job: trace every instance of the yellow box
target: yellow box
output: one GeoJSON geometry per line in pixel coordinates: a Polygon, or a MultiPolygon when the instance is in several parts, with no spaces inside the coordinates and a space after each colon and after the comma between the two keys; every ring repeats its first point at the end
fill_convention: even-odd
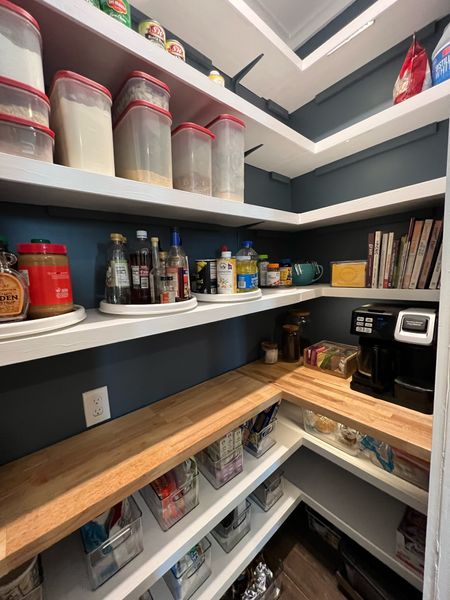
{"type": "Polygon", "coordinates": [[[358,261],[341,261],[331,262],[331,286],[336,287],[345,287],[362,288],[366,287],[366,277],[367,261],[363,260],[358,261]]]}

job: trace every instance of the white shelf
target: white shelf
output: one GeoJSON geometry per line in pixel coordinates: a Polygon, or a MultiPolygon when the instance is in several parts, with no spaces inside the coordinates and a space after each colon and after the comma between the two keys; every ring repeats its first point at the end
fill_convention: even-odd
{"type": "Polygon", "coordinates": [[[300,230],[331,226],[339,224],[385,216],[434,206],[443,203],[446,187],[446,177],[426,181],[376,194],[300,213],[300,230]]]}
{"type": "Polygon", "coordinates": [[[318,512],[365,549],[418,589],[422,589],[422,579],[395,558],[395,533],[405,511],[405,505],[344,470],[339,468],[313,452],[304,449],[287,461],[284,468],[286,477],[302,490],[302,501],[318,512]]]}
{"type": "Polygon", "coordinates": [[[200,222],[236,227],[254,225],[257,229],[286,230],[295,230],[299,224],[299,216],[295,213],[196,194],[116,177],[107,176],[30,159],[0,153],[0,175],[2,195],[11,202],[131,214],[142,216],[200,222]]]}
{"type": "MultiPolygon", "coordinates": [[[[251,520],[251,530],[235,548],[228,554],[224,552],[216,541],[210,536],[209,538],[212,544],[212,574],[208,579],[189,600],[218,600],[231,585],[243,570],[264,546],[298,505],[302,499],[300,490],[293,485],[289,481],[285,481],[285,493],[269,512],[265,512],[253,502],[251,506],[252,515],[251,520]]],[[[151,590],[153,597],[157,600],[174,600],[163,580],[160,580],[151,590]]]]}
{"type": "Polygon", "coordinates": [[[88,309],[86,319],[80,324],[64,329],[37,335],[0,341],[0,366],[8,365],[102,346],[197,326],[291,305],[321,297],[335,297],[438,302],[439,298],[439,290],[409,290],[358,288],[335,288],[325,285],[317,285],[284,290],[263,290],[261,299],[223,304],[209,303],[201,303],[194,309],[184,313],[147,317],[121,317],[102,314],[96,309],[88,309]]]}
{"type": "MultiPolygon", "coordinates": [[[[439,85],[400,104],[382,111],[316,143],[295,131],[230,91],[215,84],[201,73],[150,43],[146,39],[87,3],[68,0],[24,0],[21,4],[37,18],[43,32],[45,56],[44,63],[47,81],[57,69],[73,69],[105,85],[114,93],[127,73],[134,69],[146,70],[165,81],[172,90],[171,109],[174,115],[174,124],[190,119],[203,125],[220,112],[230,112],[241,116],[246,122],[246,150],[263,143],[261,148],[247,157],[247,163],[268,171],[275,171],[289,177],[295,177],[327,164],[431,123],[449,118],[450,81],[439,85]],[[90,47],[89,57],[80,49],[90,47]],[[72,44],[65,43],[68,38],[72,44]]],[[[418,5],[415,10],[405,9],[404,0],[378,0],[384,4],[403,5],[400,21],[408,14],[417,14],[421,20],[426,6],[437,4],[440,11],[444,0],[430,0],[426,3],[414,0],[418,5]]],[[[341,62],[344,55],[337,52],[330,56],[341,62]]],[[[393,21],[393,28],[397,28],[397,22],[393,21]]],[[[226,23],[228,34],[231,27],[226,23]]],[[[327,73],[334,70],[327,67],[327,73]]]]}
{"type": "Polygon", "coordinates": [[[194,7],[183,0],[134,0],[134,5],[142,11],[150,13],[173,32],[211,58],[216,67],[232,76],[253,60],[259,53],[264,53],[263,59],[242,79],[242,84],[258,95],[274,100],[291,112],[313,99],[319,93],[345,77],[431,22],[445,16],[449,12],[446,0],[379,0],[303,60],[252,10],[244,0],[196,0],[194,7]],[[328,55],[330,51],[371,20],[376,20],[373,25],[332,54],[328,55]],[[234,40],[246,40],[237,44],[234,40]]]}
{"type": "MultiPolygon", "coordinates": [[[[301,446],[301,431],[293,429],[280,422],[275,432],[277,443],[258,460],[245,451],[244,458],[244,472],[217,491],[200,475],[200,504],[177,524],[166,532],[162,531],[139,493],[135,495],[143,516],[144,551],[111,579],[94,592],[90,590],[87,578],[81,541],[78,533],[69,536],[45,552],[43,556],[46,586],[46,600],[114,600],[136,598],[152,585],[184,554],[201,538],[208,533],[237,505],[241,502],[263,481],[301,446]]],[[[288,491],[285,497],[290,498],[288,491]]]]}

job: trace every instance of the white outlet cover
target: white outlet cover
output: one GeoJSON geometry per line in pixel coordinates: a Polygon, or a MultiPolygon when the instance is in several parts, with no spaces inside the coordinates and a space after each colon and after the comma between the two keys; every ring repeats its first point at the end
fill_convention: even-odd
{"type": "Polygon", "coordinates": [[[111,418],[107,385],[102,387],[87,391],[82,394],[86,425],[88,428],[111,418]]]}

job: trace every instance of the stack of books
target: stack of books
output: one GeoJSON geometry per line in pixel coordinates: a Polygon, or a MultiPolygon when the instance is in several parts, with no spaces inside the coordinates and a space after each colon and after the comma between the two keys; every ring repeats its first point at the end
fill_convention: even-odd
{"type": "Polygon", "coordinates": [[[408,233],[396,239],[393,232],[386,232],[378,231],[370,233],[368,237],[368,258],[366,274],[366,287],[377,288],[430,289],[439,289],[440,283],[442,248],[442,232],[443,222],[439,219],[418,220],[413,218],[410,222],[408,233]]]}

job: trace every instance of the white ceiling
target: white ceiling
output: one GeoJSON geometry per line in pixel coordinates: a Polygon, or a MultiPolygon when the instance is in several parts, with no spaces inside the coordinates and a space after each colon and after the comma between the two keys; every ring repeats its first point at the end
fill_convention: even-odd
{"type": "Polygon", "coordinates": [[[290,48],[295,50],[319,31],[356,0],[244,0],[290,48]]]}

